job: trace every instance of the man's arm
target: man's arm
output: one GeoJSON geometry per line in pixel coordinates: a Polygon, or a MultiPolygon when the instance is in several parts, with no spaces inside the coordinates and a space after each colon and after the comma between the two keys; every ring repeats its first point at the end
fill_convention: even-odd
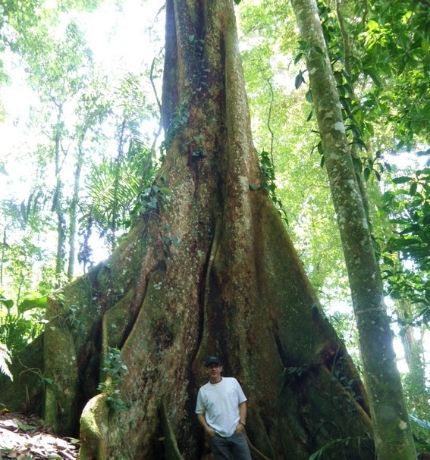
{"type": "Polygon", "coordinates": [[[208,425],[204,416],[204,414],[197,414],[198,419],[200,424],[202,425],[205,430],[206,433],[211,437],[215,435],[215,431],[208,425]]]}
{"type": "Polygon", "coordinates": [[[238,424],[236,428],[236,432],[242,432],[245,430],[247,414],[247,408],[246,401],[245,401],[240,404],[239,405],[239,420],[238,424]]]}

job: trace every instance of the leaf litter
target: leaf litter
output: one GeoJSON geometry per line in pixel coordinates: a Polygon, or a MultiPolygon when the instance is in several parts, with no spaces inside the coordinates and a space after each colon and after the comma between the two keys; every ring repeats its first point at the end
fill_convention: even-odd
{"type": "Polygon", "coordinates": [[[3,460],[15,459],[20,460],[44,460],[48,459],[57,460],[74,460],[78,458],[79,440],[70,437],[62,438],[54,435],[50,429],[45,426],[42,420],[34,416],[27,416],[22,414],[12,413],[0,414],[0,459],[3,460]]]}

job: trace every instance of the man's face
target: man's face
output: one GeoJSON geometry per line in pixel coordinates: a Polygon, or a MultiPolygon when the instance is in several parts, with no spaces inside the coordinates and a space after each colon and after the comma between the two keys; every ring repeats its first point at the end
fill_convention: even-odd
{"type": "Polygon", "coordinates": [[[214,381],[218,381],[221,377],[221,374],[223,369],[222,365],[214,363],[206,367],[206,371],[208,376],[210,380],[214,381]]]}

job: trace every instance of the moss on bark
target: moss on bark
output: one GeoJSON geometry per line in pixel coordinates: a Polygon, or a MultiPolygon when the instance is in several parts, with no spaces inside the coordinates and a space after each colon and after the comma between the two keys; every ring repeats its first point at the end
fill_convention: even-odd
{"type": "Polygon", "coordinates": [[[106,439],[108,438],[108,431],[109,411],[106,402],[106,395],[100,394],[93,398],[85,407],[80,419],[80,438],[82,445],[79,455],[80,460],[103,460],[107,459],[106,439]]]}

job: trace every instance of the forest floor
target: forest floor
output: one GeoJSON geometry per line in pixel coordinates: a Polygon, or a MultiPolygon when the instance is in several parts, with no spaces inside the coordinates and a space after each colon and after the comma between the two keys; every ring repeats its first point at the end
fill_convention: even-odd
{"type": "Polygon", "coordinates": [[[55,436],[43,423],[43,421],[33,416],[27,416],[15,413],[5,413],[0,415],[0,459],[36,460],[43,459],[64,459],[68,460],[77,459],[79,447],[78,440],[73,438],[63,438],[55,436]]]}

